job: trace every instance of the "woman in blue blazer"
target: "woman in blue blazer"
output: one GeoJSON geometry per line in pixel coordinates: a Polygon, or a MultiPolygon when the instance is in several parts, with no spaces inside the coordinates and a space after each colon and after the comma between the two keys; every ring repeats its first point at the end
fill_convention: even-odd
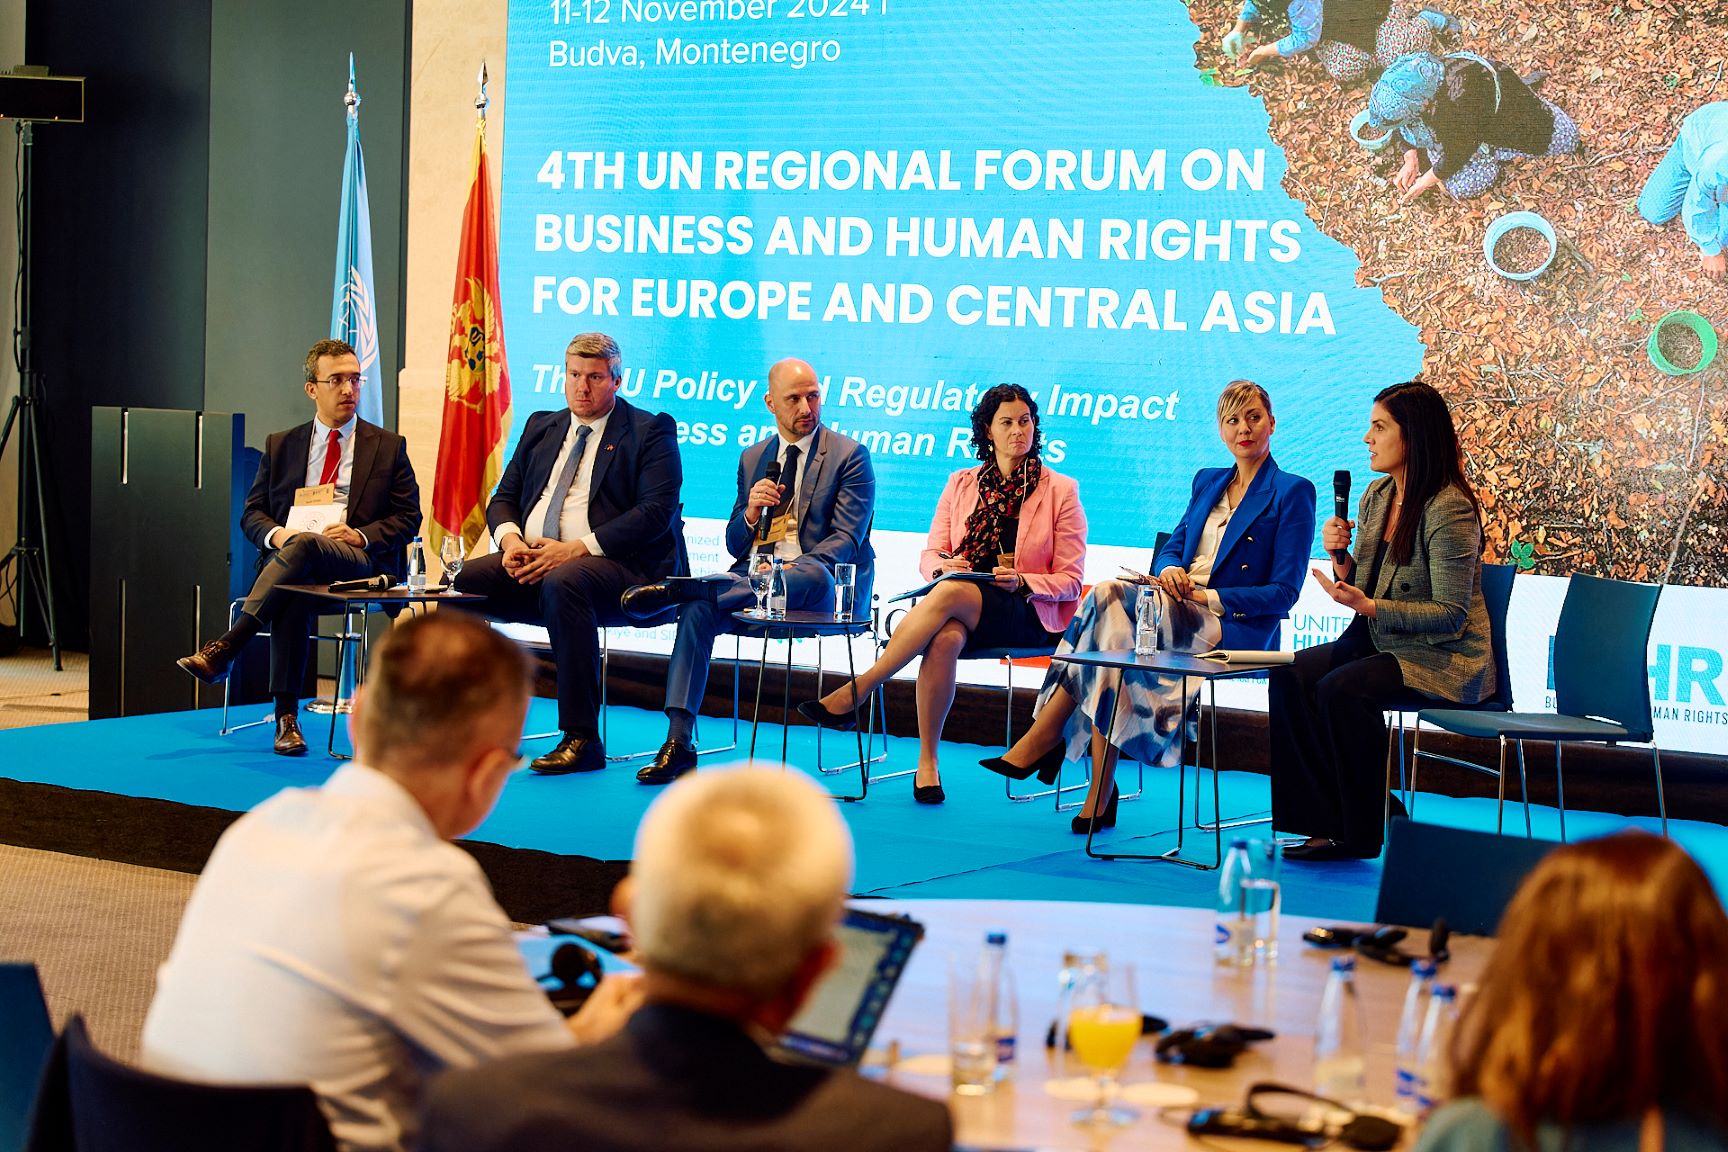
{"type": "MultiPolygon", "coordinates": [[[[1154,561],[1154,575],[1142,583],[1112,579],[1095,585],[1065,633],[1057,652],[1133,648],[1137,604],[1140,596],[1158,597],[1161,609],[1161,640],[1167,650],[1197,653],[1215,648],[1268,649],[1277,647],[1281,622],[1297,599],[1314,543],[1315,489],[1308,479],[1279,469],[1269,454],[1275,420],[1267,391],[1249,380],[1233,381],[1220,396],[1217,411],[1220,437],[1235,459],[1232,467],[1201,470],[1195,477],[1189,507],[1154,561]]],[[[1119,708],[1120,671],[1053,662],[1039,699],[1034,725],[1004,756],[981,761],[990,770],[1018,780],[1036,774],[1045,784],[1054,782],[1064,761],[1090,750],[1094,769],[1088,799],[1071,824],[1076,834],[1114,826],[1119,793],[1114,784],[1114,761],[1121,752],[1145,764],[1173,763],[1181,749],[1182,722],[1190,703],[1180,676],[1139,676],[1119,708]]]]}

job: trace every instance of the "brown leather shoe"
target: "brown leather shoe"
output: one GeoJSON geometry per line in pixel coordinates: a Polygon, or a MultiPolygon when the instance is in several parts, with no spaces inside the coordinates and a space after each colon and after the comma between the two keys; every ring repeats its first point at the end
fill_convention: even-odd
{"type": "Polygon", "coordinates": [[[276,717],[276,733],[273,748],[275,754],[285,756],[304,756],[309,748],[301,732],[296,716],[291,713],[276,717]]]}
{"type": "Polygon", "coordinates": [[[202,682],[211,685],[218,684],[226,679],[233,661],[238,653],[238,649],[226,640],[219,638],[205,644],[194,654],[177,660],[176,664],[202,682]]]}

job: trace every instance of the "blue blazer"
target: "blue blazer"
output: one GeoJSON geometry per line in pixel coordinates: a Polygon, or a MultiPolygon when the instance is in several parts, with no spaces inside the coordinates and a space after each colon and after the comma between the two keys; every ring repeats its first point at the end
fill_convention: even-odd
{"type": "MultiPolygon", "coordinates": [[[[869,537],[874,510],[876,484],[868,450],[856,440],[818,424],[808,460],[802,464],[802,484],[798,491],[799,545],[804,559],[820,563],[831,577],[835,564],[850,563],[857,565],[856,599],[859,606],[869,606],[873,579],[874,552],[869,537]]],[[[737,561],[732,570],[742,572],[754,541],[754,531],[744,520],[747,495],[756,482],[765,478],[771,446],[777,454],[779,439],[777,434],[745,450],[739,461],[735,502],[726,529],[727,550],[737,561]]]]}
{"type": "MultiPolygon", "coordinates": [[[[590,525],[605,556],[633,569],[651,581],[670,575],[688,575],[680,507],[682,472],[674,419],[670,415],[641,410],[618,398],[599,444],[588,449],[596,452],[591,481],[588,514],[590,525]]],[[[526,516],[545,489],[573,417],[568,408],[532,414],[487,508],[489,531],[511,521],[527,529],[526,516]]]]}
{"type": "MultiPolygon", "coordinates": [[[[1317,496],[1313,484],[1302,476],[1282,471],[1268,456],[1228,522],[1212,570],[1209,587],[1217,592],[1223,607],[1221,647],[1237,649],[1274,649],[1278,646],[1282,621],[1297,600],[1314,544],[1317,496]]],[[[1233,467],[1200,470],[1195,476],[1190,503],[1180,522],[1153,561],[1154,574],[1173,564],[1186,568],[1193,560],[1207,517],[1236,473],[1233,467]]]]}

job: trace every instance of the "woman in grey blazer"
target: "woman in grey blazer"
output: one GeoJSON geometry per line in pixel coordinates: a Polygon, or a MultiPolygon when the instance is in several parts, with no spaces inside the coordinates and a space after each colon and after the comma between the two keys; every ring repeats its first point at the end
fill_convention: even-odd
{"type": "MultiPolygon", "coordinates": [[[[1481,531],[1475,494],[1464,475],[1456,434],[1445,400],[1428,384],[1413,382],[1391,386],[1376,395],[1366,436],[1371,470],[1385,474],[1361,496],[1357,522],[1331,517],[1322,526],[1322,544],[1332,556],[1333,579],[1315,569],[1312,574],[1335,600],[1357,614],[1339,640],[1300,651],[1293,664],[1272,671],[1269,687],[1273,822],[1280,831],[1307,834],[1309,842],[1285,850],[1288,860],[1376,858],[1381,849],[1387,709],[1424,707],[1443,702],[1478,703],[1496,690],[1489,624],[1481,592],[1481,531]],[[1352,529],[1362,528],[1352,547],[1352,529]]],[[[1392,811],[1403,812],[1395,796],[1392,811]]]]}

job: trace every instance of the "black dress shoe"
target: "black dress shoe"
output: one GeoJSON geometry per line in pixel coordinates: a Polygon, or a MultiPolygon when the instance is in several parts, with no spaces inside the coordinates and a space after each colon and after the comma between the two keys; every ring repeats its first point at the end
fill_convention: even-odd
{"type": "Polygon", "coordinates": [[[659,582],[635,586],[625,590],[620,599],[620,607],[625,615],[636,621],[647,621],[662,615],[668,609],[681,602],[674,585],[666,582],[659,582]]]}
{"type": "Polygon", "coordinates": [[[1035,774],[1041,783],[1048,785],[1054,784],[1058,778],[1065,755],[1065,745],[1059,741],[1054,747],[1039,757],[1033,764],[1024,766],[1014,764],[1001,757],[994,757],[980,760],[981,766],[994,773],[1016,780],[1024,780],[1035,774]]]}
{"type": "Polygon", "coordinates": [[[202,682],[211,685],[220,683],[226,679],[232,663],[239,650],[225,639],[218,638],[205,644],[194,654],[177,660],[176,664],[202,682]]]}
{"type": "Polygon", "coordinates": [[[841,713],[831,713],[817,700],[808,700],[797,705],[797,711],[812,723],[825,728],[847,732],[853,731],[857,728],[856,717],[851,710],[841,713]]]}
{"type": "Polygon", "coordinates": [[[945,802],[945,791],[939,782],[932,785],[914,785],[913,796],[916,803],[926,805],[938,805],[945,802]]]}
{"type": "Polygon", "coordinates": [[[1380,855],[1380,846],[1351,845],[1343,842],[1325,839],[1289,847],[1283,850],[1284,859],[1302,862],[1329,862],[1347,860],[1373,859],[1380,855]]]}
{"type": "Polygon", "coordinates": [[[296,716],[292,713],[277,716],[273,752],[278,755],[287,756],[304,756],[309,748],[301,732],[296,716]]]}
{"type": "Polygon", "coordinates": [[[558,775],[597,771],[605,768],[606,762],[603,746],[597,737],[565,734],[559,744],[550,752],[534,760],[530,765],[531,771],[543,775],[558,775]]]}
{"type": "Polygon", "coordinates": [[[1113,782],[1110,797],[1103,811],[1092,816],[1077,815],[1071,818],[1071,831],[1075,834],[1086,834],[1095,829],[1115,828],[1120,797],[1119,787],[1113,782]]]}
{"type": "Polygon", "coordinates": [[[692,745],[670,738],[661,747],[652,761],[637,772],[636,777],[638,783],[646,785],[662,785],[671,783],[679,777],[696,769],[698,760],[697,749],[692,745]]]}

